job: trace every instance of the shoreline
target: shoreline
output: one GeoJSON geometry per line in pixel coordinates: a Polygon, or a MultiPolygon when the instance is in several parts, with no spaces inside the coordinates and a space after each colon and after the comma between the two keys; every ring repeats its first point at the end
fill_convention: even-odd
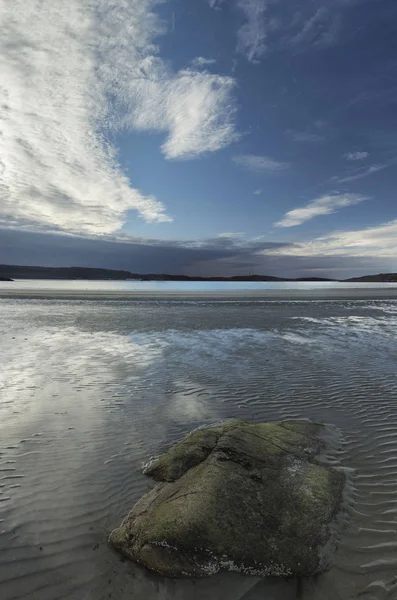
{"type": "Polygon", "coordinates": [[[212,301],[312,301],[320,300],[327,301],[397,300],[397,287],[392,289],[380,288],[362,288],[352,287],[341,289],[329,288],[305,290],[287,290],[283,291],[279,289],[265,290],[239,290],[231,292],[230,290],[184,291],[160,291],[156,290],[143,292],[135,290],[127,291],[112,291],[58,290],[0,290],[0,299],[31,300],[76,300],[99,301],[212,301]]]}

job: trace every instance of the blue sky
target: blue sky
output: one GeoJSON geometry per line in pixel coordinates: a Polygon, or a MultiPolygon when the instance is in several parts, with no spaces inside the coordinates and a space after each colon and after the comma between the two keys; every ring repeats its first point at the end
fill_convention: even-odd
{"type": "Polygon", "coordinates": [[[347,277],[377,271],[394,271],[397,248],[396,174],[397,154],[397,56],[396,38],[397,6],[394,0],[87,0],[70,0],[67,5],[46,0],[1,0],[0,53],[2,60],[0,123],[0,263],[101,266],[139,271],[233,275],[252,271],[265,274],[347,277]]]}

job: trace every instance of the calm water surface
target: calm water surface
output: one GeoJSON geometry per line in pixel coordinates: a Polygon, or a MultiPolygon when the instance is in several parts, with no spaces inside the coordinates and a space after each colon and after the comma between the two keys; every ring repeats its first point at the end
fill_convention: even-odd
{"type": "Polygon", "coordinates": [[[0,282],[0,295],[3,290],[8,291],[64,291],[68,292],[72,291],[129,292],[143,292],[147,291],[162,292],[230,291],[279,290],[313,290],[336,289],[361,289],[370,288],[397,289],[397,283],[376,283],[372,282],[366,283],[318,282],[205,282],[163,281],[113,281],[67,280],[26,280],[20,279],[13,282],[0,282]]]}
{"type": "Polygon", "coordinates": [[[238,600],[296,600],[296,583],[278,584],[227,574],[197,582],[164,580],[120,559],[106,544],[108,533],[152,484],[140,473],[141,464],[198,425],[230,417],[252,420],[309,418],[333,424],[341,439],[337,462],[354,472],[355,502],[331,571],[321,577],[303,582],[300,598],[307,600],[394,600],[397,596],[397,304],[396,300],[299,302],[117,301],[2,299],[0,303],[0,600],[142,600],[238,600]]]}

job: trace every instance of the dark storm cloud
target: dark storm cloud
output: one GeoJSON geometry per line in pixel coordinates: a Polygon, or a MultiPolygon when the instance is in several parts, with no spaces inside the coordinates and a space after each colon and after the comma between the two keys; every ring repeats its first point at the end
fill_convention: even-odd
{"type": "Polygon", "coordinates": [[[220,274],[233,275],[243,275],[251,273],[289,278],[310,277],[322,277],[334,279],[346,279],[351,277],[382,272],[392,272],[395,267],[392,260],[388,261],[375,258],[371,259],[359,257],[340,256],[342,257],[326,256],[315,257],[309,256],[300,256],[284,255],[280,256],[270,255],[255,255],[249,256],[237,255],[232,260],[228,257],[216,259],[206,262],[195,264],[195,272],[205,273],[208,277],[220,274]]]}
{"type": "Polygon", "coordinates": [[[239,237],[218,237],[192,241],[135,239],[131,242],[97,239],[6,230],[0,231],[0,264],[11,264],[62,267],[71,266],[98,267],[114,269],[122,269],[138,273],[163,273],[208,276],[223,276],[244,275],[251,272],[286,277],[322,276],[333,278],[343,278],[386,270],[393,270],[392,260],[371,259],[367,257],[333,256],[302,256],[266,254],[267,249],[271,252],[282,247],[284,253],[288,251],[289,244],[256,240],[244,241],[239,237]]]}
{"type": "Polygon", "coordinates": [[[209,263],[222,259],[229,259],[231,263],[241,261],[249,262],[256,253],[268,249],[273,249],[287,245],[286,244],[257,241],[243,242],[240,238],[218,237],[195,241],[135,239],[129,242],[36,233],[7,230],[2,230],[0,234],[0,263],[5,264],[41,265],[46,266],[77,266],[122,269],[140,273],[157,272],[192,274],[200,263],[209,263]]]}

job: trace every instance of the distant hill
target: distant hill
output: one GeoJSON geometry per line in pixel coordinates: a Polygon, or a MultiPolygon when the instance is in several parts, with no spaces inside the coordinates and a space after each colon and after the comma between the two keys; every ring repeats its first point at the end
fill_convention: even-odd
{"type": "Polygon", "coordinates": [[[288,279],[281,278],[273,276],[250,275],[244,276],[220,277],[222,276],[214,277],[188,276],[186,275],[157,274],[143,274],[138,276],[141,280],[155,280],[178,281],[233,281],[237,282],[252,281],[288,281],[288,279]]]}
{"type": "Polygon", "coordinates": [[[106,279],[123,280],[138,277],[127,271],[96,268],[68,267],[64,268],[7,265],[0,265],[0,279],[14,278],[21,279],[79,279],[102,280],[106,279]]]}
{"type": "Polygon", "coordinates": [[[390,273],[386,274],[369,275],[360,277],[352,278],[345,280],[347,282],[397,282],[397,273],[390,273]]]}
{"type": "MultiPolygon", "coordinates": [[[[0,265],[0,281],[9,281],[15,279],[43,279],[66,280],[131,280],[154,281],[209,281],[242,282],[286,282],[290,281],[303,282],[330,282],[338,280],[317,277],[291,278],[286,278],[264,275],[241,275],[229,277],[206,277],[168,274],[164,273],[133,273],[129,271],[97,268],[73,267],[54,267],[7,265],[0,265]]],[[[343,280],[347,282],[397,282],[397,273],[371,275],[343,280]]]]}
{"type": "MultiPolygon", "coordinates": [[[[127,280],[158,281],[207,281],[256,282],[281,282],[294,281],[296,279],[290,279],[264,275],[241,275],[229,277],[207,277],[180,275],[176,275],[164,273],[133,273],[128,271],[97,268],[71,267],[54,267],[32,266],[8,265],[0,265],[0,280],[21,279],[43,279],[66,280],[127,280]]],[[[296,281],[332,281],[331,279],[315,278],[301,278],[296,281]]]]}

